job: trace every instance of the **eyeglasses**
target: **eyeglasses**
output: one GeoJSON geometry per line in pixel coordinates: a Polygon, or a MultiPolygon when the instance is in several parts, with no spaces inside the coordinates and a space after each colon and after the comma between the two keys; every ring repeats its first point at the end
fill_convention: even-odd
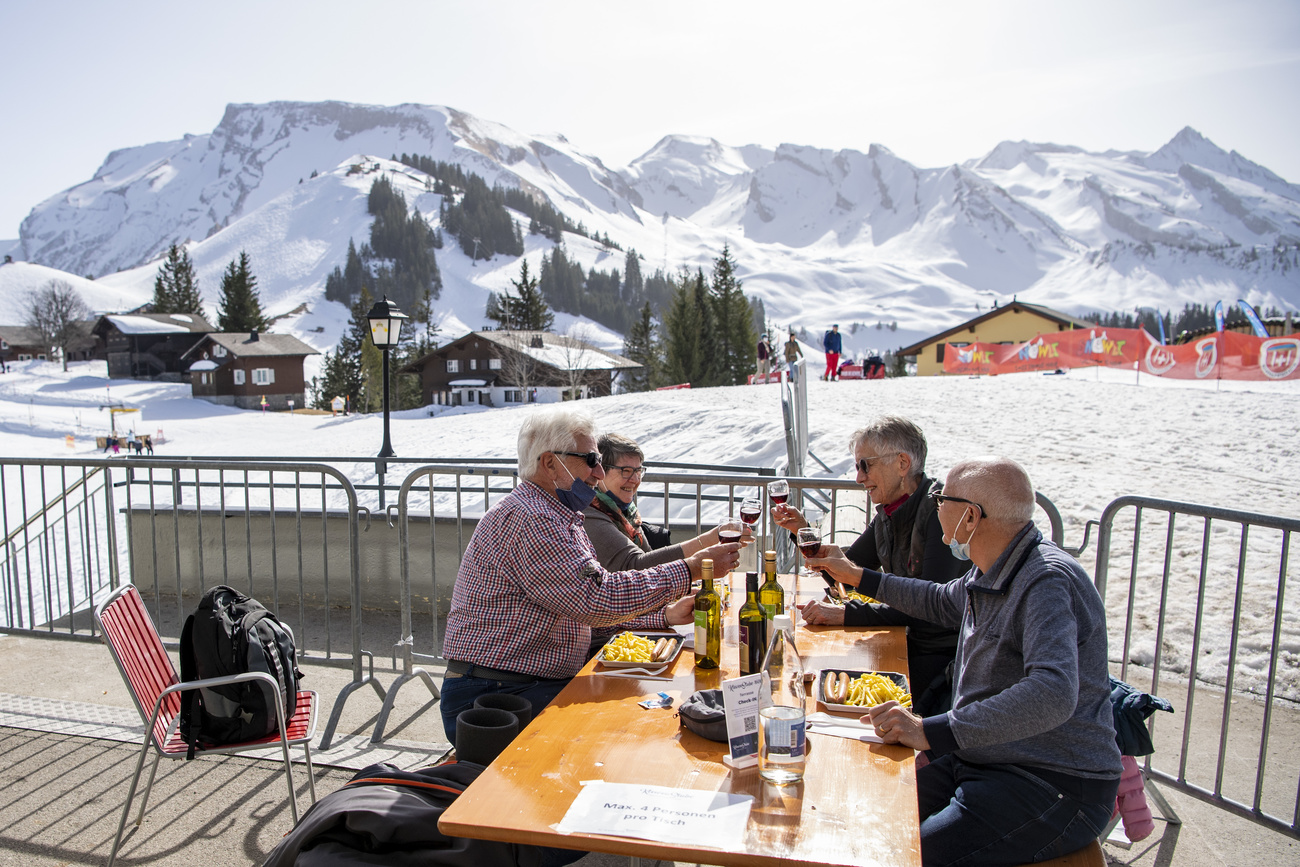
{"type": "Polygon", "coordinates": [[[965,504],[972,505],[979,509],[979,513],[982,518],[987,517],[985,510],[980,504],[968,499],[947,495],[937,492],[932,492],[928,495],[940,506],[946,501],[950,501],[965,504]]]}
{"type": "Polygon", "coordinates": [[[889,457],[898,455],[900,453],[885,453],[885,454],[872,457],[859,459],[856,463],[858,470],[865,475],[868,474],[875,464],[889,457]]]}
{"type": "Polygon", "coordinates": [[[583,459],[588,467],[595,468],[599,463],[600,454],[594,451],[585,453],[562,452],[558,451],[553,454],[568,456],[578,457],[583,459]]]}
{"type": "Polygon", "coordinates": [[[615,470],[618,470],[624,480],[640,479],[647,471],[647,467],[643,465],[638,467],[616,466],[612,466],[606,465],[606,470],[611,472],[615,470]]]}

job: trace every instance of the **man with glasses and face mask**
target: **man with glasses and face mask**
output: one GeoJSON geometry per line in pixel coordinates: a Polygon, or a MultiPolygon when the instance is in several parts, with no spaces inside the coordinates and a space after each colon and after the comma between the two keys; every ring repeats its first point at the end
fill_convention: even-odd
{"type": "Polygon", "coordinates": [[[449,661],[441,692],[441,710],[448,739],[455,742],[455,718],[482,694],[502,692],[524,695],[538,712],[557,695],[586,662],[593,629],[620,624],[686,597],[704,559],[712,559],[719,575],[736,567],[740,545],[733,543],[703,548],[684,558],[651,568],[613,572],[602,567],[583,527],[583,513],[596,495],[593,486],[606,476],[596,446],[594,421],[587,414],[566,407],[530,414],[518,433],[519,485],[483,515],[461,560],[448,617],[442,655],[449,661]]]}
{"type": "Polygon", "coordinates": [[[944,537],[956,556],[970,559],[972,567],[962,578],[944,585],[863,569],[850,562],[836,546],[825,546],[808,563],[913,616],[959,628],[952,710],[923,718],[892,701],[869,709],[864,718],[884,741],[926,751],[931,761],[916,771],[923,864],[1020,864],[1057,857],[1080,849],[1098,836],[1113,811],[1122,766],[1112,719],[1104,608],[1097,590],[1077,561],[1044,537],[1032,523],[1036,495],[1022,466],[1006,458],[983,458],[961,462],[951,470],[941,491],[933,493],[944,537]]]}
{"type": "MultiPolygon", "coordinates": [[[[953,556],[943,539],[934,501],[928,497],[940,484],[924,474],[928,446],[921,430],[909,419],[899,416],[881,416],[853,434],[850,442],[859,481],[877,509],[865,531],[849,548],[845,555],[858,566],[944,584],[966,572],[967,564],[953,556]]],[[[956,651],[956,630],[909,616],[887,605],[850,600],[844,606],[813,602],[803,606],[804,621],[812,625],[901,626],[908,627],[908,658],[915,706],[923,712],[941,712],[950,706],[951,692],[947,672],[956,651]]],[[[798,509],[784,503],[772,509],[773,522],[793,533],[808,523],[798,509]]]]}

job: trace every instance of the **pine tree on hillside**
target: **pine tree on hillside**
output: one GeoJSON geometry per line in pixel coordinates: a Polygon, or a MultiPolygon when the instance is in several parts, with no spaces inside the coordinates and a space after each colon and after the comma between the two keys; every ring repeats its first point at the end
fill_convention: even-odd
{"type": "Polygon", "coordinates": [[[664,366],[666,382],[673,384],[690,383],[698,388],[717,384],[711,361],[714,332],[713,316],[708,296],[708,289],[702,271],[693,277],[687,272],[683,272],[664,320],[664,366]]]}
{"type": "Polygon", "coordinates": [[[241,251],[237,260],[232,260],[223,274],[217,324],[218,331],[228,333],[238,332],[265,331],[270,325],[262,310],[254,276],[251,272],[249,257],[245,251],[241,251]]]}
{"type": "Polygon", "coordinates": [[[627,391],[634,392],[642,392],[649,391],[658,384],[658,376],[661,365],[660,352],[650,305],[647,301],[625,337],[622,354],[626,357],[642,365],[641,369],[623,373],[622,380],[627,391]]]}
{"type": "Polygon", "coordinates": [[[529,275],[526,259],[521,261],[520,279],[511,281],[518,294],[508,302],[507,307],[513,326],[516,330],[551,331],[554,324],[554,316],[538,287],[538,279],[529,275]]]}
{"type": "Polygon", "coordinates": [[[169,249],[166,259],[160,267],[155,280],[154,293],[151,305],[154,313],[177,313],[204,316],[203,308],[193,264],[186,250],[173,243],[169,249]]]}
{"type": "Polygon", "coordinates": [[[712,354],[718,385],[735,385],[745,382],[747,375],[754,372],[753,348],[756,342],[753,326],[753,312],[742,291],[742,283],[735,278],[735,263],[730,254],[729,246],[725,245],[722,255],[715,259],[709,298],[713,306],[716,338],[713,344],[715,350],[712,354]]]}
{"type": "Polygon", "coordinates": [[[645,286],[639,263],[640,256],[635,249],[630,248],[627,252],[625,259],[622,299],[630,307],[637,307],[644,298],[645,286]]]}

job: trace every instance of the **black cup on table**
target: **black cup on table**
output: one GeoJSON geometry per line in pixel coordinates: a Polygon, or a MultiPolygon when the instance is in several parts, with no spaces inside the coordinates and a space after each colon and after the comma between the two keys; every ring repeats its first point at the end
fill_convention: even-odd
{"type": "Polygon", "coordinates": [[[484,765],[490,764],[504,748],[510,744],[520,730],[518,718],[508,711],[497,708],[485,708],[475,707],[461,712],[456,719],[456,752],[458,760],[484,765]]]}
{"type": "Polygon", "coordinates": [[[528,725],[534,715],[534,709],[531,701],[525,697],[516,694],[504,693],[492,693],[479,696],[475,699],[473,707],[478,708],[493,708],[507,711],[516,716],[521,731],[528,725]]]}

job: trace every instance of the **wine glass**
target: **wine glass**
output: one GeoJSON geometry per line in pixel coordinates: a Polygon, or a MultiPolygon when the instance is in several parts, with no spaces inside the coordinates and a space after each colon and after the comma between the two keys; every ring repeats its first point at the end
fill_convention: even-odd
{"type": "Polygon", "coordinates": [[[741,504],[739,514],[740,518],[746,525],[753,526],[758,520],[761,514],[762,506],[761,501],[758,497],[752,496],[744,499],[741,504]]]}
{"type": "Polygon", "coordinates": [[[815,557],[821,547],[821,541],[818,530],[813,526],[799,528],[797,532],[797,544],[802,554],[806,557],[815,557]]]}
{"type": "Polygon", "coordinates": [[[786,503],[789,497],[789,485],[787,481],[783,479],[779,479],[768,484],[767,488],[769,498],[774,505],[781,505],[786,503]]]}
{"type": "MultiPolygon", "coordinates": [[[[728,517],[719,524],[718,531],[718,538],[720,543],[726,543],[739,542],[743,535],[745,524],[740,520],[733,517],[728,517]]],[[[731,594],[730,571],[722,575],[722,584],[724,589],[723,598],[723,607],[728,608],[731,594]]]]}

